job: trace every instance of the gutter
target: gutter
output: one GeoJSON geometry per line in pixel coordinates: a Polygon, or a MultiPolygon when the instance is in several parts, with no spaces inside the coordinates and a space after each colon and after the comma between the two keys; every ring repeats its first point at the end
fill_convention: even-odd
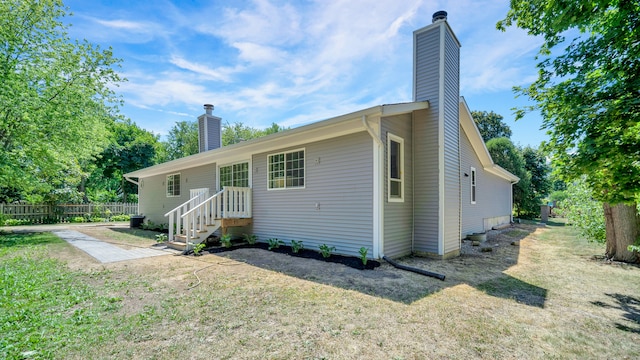
{"type": "Polygon", "coordinates": [[[138,186],[140,186],[140,183],[127,176],[123,177],[128,181],[138,186]]]}

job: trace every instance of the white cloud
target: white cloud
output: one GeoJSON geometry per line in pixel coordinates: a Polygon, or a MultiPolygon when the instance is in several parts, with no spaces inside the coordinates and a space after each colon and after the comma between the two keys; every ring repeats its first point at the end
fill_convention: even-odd
{"type": "Polygon", "coordinates": [[[210,80],[227,82],[231,81],[231,75],[238,72],[242,70],[242,66],[238,66],[234,68],[228,67],[222,67],[215,69],[209,67],[205,65],[192,62],[180,57],[173,55],[169,62],[178,67],[195,73],[201,75],[210,80]]]}

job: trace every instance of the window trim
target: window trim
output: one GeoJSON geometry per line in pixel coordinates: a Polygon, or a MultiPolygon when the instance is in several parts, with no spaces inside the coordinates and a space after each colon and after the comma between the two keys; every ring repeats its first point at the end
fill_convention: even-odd
{"type": "MultiPolygon", "coordinates": [[[[177,173],[168,174],[166,175],[165,184],[165,193],[167,198],[180,197],[182,193],[181,189],[182,181],[181,173],[179,172],[177,173]],[[175,184],[172,190],[174,191],[170,194],[169,191],[169,178],[172,177],[176,177],[174,176],[178,175],[180,180],[178,184],[178,193],[176,196],[175,191],[175,184]]],[[[172,178],[172,182],[175,182],[174,178],[173,180],[172,178]]]]}
{"type": "Polygon", "coordinates": [[[477,172],[475,167],[470,167],[470,198],[471,204],[476,204],[477,200],[477,172]]]}
{"type": "Polygon", "coordinates": [[[231,166],[233,172],[233,166],[236,165],[240,164],[247,163],[247,170],[248,174],[247,175],[248,187],[251,188],[252,182],[252,164],[251,160],[243,160],[241,161],[234,162],[230,163],[227,163],[220,165],[217,166],[216,177],[216,188],[220,190],[222,190],[221,184],[220,169],[222,168],[231,166]]]}
{"type": "Polygon", "coordinates": [[[405,178],[405,171],[404,167],[405,159],[405,152],[404,139],[398,136],[391,133],[387,133],[387,193],[387,198],[388,202],[404,202],[405,178]],[[391,186],[392,180],[391,175],[391,155],[390,157],[391,143],[392,141],[399,144],[399,165],[400,179],[394,179],[393,181],[398,181],[400,184],[400,197],[392,197],[391,192],[391,186]]]}
{"type": "Polygon", "coordinates": [[[298,148],[289,150],[272,153],[267,155],[266,164],[266,173],[267,191],[277,191],[299,189],[305,189],[307,183],[306,179],[307,175],[306,166],[307,168],[306,153],[306,148],[298,148]],[[287,170],[286,167],[286,155],[290,153],[300,152],[301,150],[303,153],[304,159],[304,163],[302,169],[304,174],[302,178],[304,185],[302,186],[287,186],[286,175],[287,170]],[[285,166],[284,173],[285,171],[284,182],[284,187],[272,188],[270,186],[270,172],[269,168],[270,164],[270,157],[279,155],[284,155],[285,159],[285,166]]]}

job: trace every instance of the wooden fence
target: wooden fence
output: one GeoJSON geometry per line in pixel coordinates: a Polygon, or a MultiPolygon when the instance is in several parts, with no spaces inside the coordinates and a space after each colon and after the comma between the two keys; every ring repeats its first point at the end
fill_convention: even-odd
{"type": "Polygon", "coordinates": [[[109,218],[114,215],[127,214],[129,215],[138,213],[138,203],[114,203],[92,204],[62,204],[58,205],[28,204],[0,204],[0,213],[6,218],[28,220],[32,223],[59,222],[68,222],[75,217],[90,217],[109,218]]]}

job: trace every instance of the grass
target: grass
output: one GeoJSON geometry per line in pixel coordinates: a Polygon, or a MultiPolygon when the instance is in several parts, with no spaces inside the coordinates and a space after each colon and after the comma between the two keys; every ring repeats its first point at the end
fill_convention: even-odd
{"type": "MultiPolygon", "coordinates": [[[[577,238],[570,226],[536,227],[532,225],[504,233],[508,238],[521,239],[519,247],[498,247],[491,253],[445,261],[423,261],[414,258],[412,265],[446,269],[447,278],[445,282],[385,267],[366,272],[346,269],[334,264],[305,263],[315,277],[287,274],[212,255],[192,258],[168,256],[72,269],[59,259],[85,259],[72,248],[47,234],[0,236],[0,357],[12,359],[31,358],[116,358],[271,359],[341,359],[364,358],[399,359],[439,358],[465,359],[640,358],[640,271],[637,267],[602,263],[591,258],[604,251],[601,246],[577,238]],[[401,301],[374,288],[387,286],[414,292],[401,301]],[[316,266],[330,267],[341,281],[333,283],[316,266]],[[203,283],[189,290],[196,281],[195,270],[203,283]],[[491,268],[504,259],[506,266],[491,268]],[[367,277],[372,281],[358,283],[359,279],[367,277]]],[[[256,264],[268,257],[291,261],[280,254],[263,251],[254,256],[256,264]]],[[[134,242],[137,236],[131,237],[117,241],[134,242]]],[[[103,237],[114,232],[103,228],[103,237]]]]}

